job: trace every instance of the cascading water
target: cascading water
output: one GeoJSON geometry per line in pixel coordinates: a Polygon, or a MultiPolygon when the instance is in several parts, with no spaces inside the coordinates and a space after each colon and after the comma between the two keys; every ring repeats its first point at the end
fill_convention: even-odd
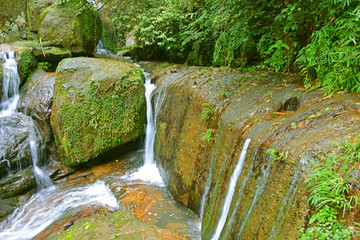
{"type": "Polygon", "coordinates": [[[237,181],[241,173],[246,155],[247,150],[250,143],[251,139],[246,139],[241,153],[237,164],[230,179],[230,180],[227,193],[224,202],[222,213],[220,218],[215,232],[211,240],[215,240],[219,239],[226,221],[229,211],[232,200],[234,194],[237,181]]]}
{"type": "Polygon", "coordinates": [[[5,61],[3,65],[3,70],[4,74],[3,79],[3,95],[1,98],[1,107],[0,116],[6,116],[10,115],[15,112],[16,108],[19,98],[19,87],[20,81],[17,68],[17,63],[15,59],[15,54],[13,50],[9,52],[4,54],[3,55],[5,61]]]}
{"type": "MultiPolygon", "coordinates": [[[[4,76],[3,79],[3,95],[1,99],[1,106],[0,117],[6,117],[17,113],[16,109],[19,98],[20,98],[19,93],[20,78],[19,77],[17,68],[17,64],[14,50],[9,52],[1,55],[5,58],[5,62],[3,65],[4,76]]],[[[34,173],[38,187],[43,188],[49,187],[53,184],[50,179],[38,166],[39,161],[38,156],[38,150],[36,133],[37,131],[35,123],[29,117],[29,142],[34,170],[34,173]]],[[[7,127],[5,126],[0,126],[1,127],[7,127]]]]}
{"type": "Polygon", "coordinates": [[[40,191],[32,196],[25,205],[15,210],[11,216],[6,220],[0,224],[0,239],[15,240],[26,240],[31,239],[62,216],[66,212],[73,209],[77,209],[83,206],[94,204],[114,209],[118,209],[118,204],[116,199],[108,186],[106,186],[104,182],[100,181],[90,185],[77,187],[72,186],[62,187],[58,187],[54,186],[40,191]]]}
{"type": "MultiPolygon", "coordinates": [[[[158,169],[155,162],[154,157],[154,146],[156,131],[156,111],[154,116],[154,114],[151,101],[153,93],[156,88],[155,84],[151,83],[151,78],[149,73],[144,72],[145,80],[145,93],[147,109],[146,111],[147,120],[145,141],[144,164],[138,171],[128,176],[123,176],[129,180],[136,180],[136,179],[156,184],[160,186],[164,185],[158,169]]],[[[156,102],[158,103],[159,101],[157,98],[156,102]]],[[[141,65],[135,64],[139,67],[141,65]]]]}

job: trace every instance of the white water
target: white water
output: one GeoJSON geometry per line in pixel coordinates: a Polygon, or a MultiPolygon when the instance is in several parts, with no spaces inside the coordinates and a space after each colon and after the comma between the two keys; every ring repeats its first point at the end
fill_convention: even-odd
{"type": "Polygon", "coordinates": [[[221,216],[219,221],[215,232],[212,238],[212,240],[218,240],[220,236],[226,221],[229,211],[232,199],[234,194],[237,181],[241,173],[246,155],[247,150],[251,139],[246,139],[241,153],[237,164],[230,179],[230,180],[227,193],[225,198],[221,216]]]}
{"type": "MultiPolygon", "coordinates": [[[[127,180],[132,181],[139,180],[150,183],[160,186],[164,186],[164,184],[159,171],[156,165],[154,158],[154,145],[156,132],[155,121],[156,116],[154,116],[151,101],[153,92],[156,88],[155,84],[151,83],[151,78],[149,73],[144,72],[145,80],[145,88],[146,108],[147,106],[146,113],[147,120],[145,142],[144,161],[144,165],[136,172],[129,175],[124,176],[127,180]]],[[[134,64],[139,67],[141,65],[134,64]]]]}
{"type": "MultiPolygon", "coordinates": [[[[4,117],[9,116],[17,112],[16,108],[20,97],[19,92],[20,79],[18,73],[17,67],[17,63],[15,59],[15,54],[14,50],[9,52],[1,55],[5,58],[5,62],[3,65],[4,76],[3,79],[3,95],[1,99],[1,106],[0,117],[4,117]]],[[[36,133],[36,127],[34,123],[31,118],[29,118],[31,123],[29,126],[29,141],[34,169],[34,173],[38,187],[43,188],[52,186],[52,183],[50,179],[38,166],[39,161],[38,154],[39,154],[38,147],[38,143],[36,133]]]]}
{"type": "Polygon", "coordinates": [[[99,54],[107,54],[110,52],[106,49],[105,49],[102,39],[100,39],[96,47],[96,53],[99,54]]]}
{"type": "Polygon", "coordinates": [[[19,99],[19,87],[20,81],[17,68],[17,63],[15,59],[15,55],[14,51],[11,51],[3,55],[5,61],[3,65],[3,95],[1,98],[1,107],[0,116],[7,116],[11,114],[16,111],[16,107],[19,99]]]}
{"type": "Polygon", "coordinates": [[[83,206],[94,204],[103,206],[109,208],[118,209],[118,204],[110,189],[102,181],[98,181],[95,183],[90,185],[78,187],[70,186],[63,188],[54,186],[40,191],[32,196],[25,205],[15,210],[9,218],[0,224],[0,239],[13,240],[27,240],[33,238],[51,224],[64,215],[64,213],[72,210],[76,210],[83,206]]]}

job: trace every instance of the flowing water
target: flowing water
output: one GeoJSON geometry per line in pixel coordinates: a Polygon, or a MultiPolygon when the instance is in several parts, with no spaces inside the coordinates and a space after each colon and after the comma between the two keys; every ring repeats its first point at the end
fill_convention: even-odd
{"type": "MultiPolygon", "coordinates": [[[[1,105],[0,118],[6,118],[12,115],[17,114],[21,114],[16,111],[17,104],[20,97],[19,92],[20,79],[18,73],[14,50],[9,52],[1,55],[6,59],[3,65],[3,70],[4,74],[3,79],[3,95],[1,98],[1,105]]],[[[39,135],[35,124],[30,117],[28,117],[29,123],[28,127],[29,137],[29,142],[28,143],[30,147],[32,157],[32,161],[34,168],[34,174],[36,178],[37,185],[41,188],[45,188],[51,186],[52,184],[50,179],[38,166],[39,161],[38,157],[39,153],[38,148],[39,139],[39,135]]],[[[0,126],[2,128],[6,128],[6,126],[0,126]]]]}
{"type": "Polygon", "coordinates": [[[215,240],[219,239],[226,221],[229,211],[232,200],[234,194],[237,181],[241,173],[244,163],[244,161],[246,157],[246,153],[251,140],[252,139],[246,139],[241,153],[237,164],[230,179],[230,180],[227,193],[224,202],[222,210],[222,213],[220,218],[215,232],[211,240],[215,240]]]}
{"type": "Polygon", "coordinates": [[[101,205],[105,207],[116,209],[118,208],[118,204],[113,194],[107,186],[101,180],[93,184],[82,186],[74,186],[60,187],[54,186],[42,190],[35,194],[21,207],[15,210],[11,216],[0,225],[0,239],[15,240],[24,240],[31,239],[70,210],[75,210],[87,205],[94,204],[101,205]]]}
{"type": "MultiPolygon", "coordinates": [[[[82,209],[87,206],[102,206],[108,209],[118,210],[120,206],[126,206],[131,203],[126,209],[130,209],[135,216],[142,221],[163,228],[172,229],[193,239],[200,239],[199,220],[192,211],[175,202],[164,186],[154,159],[154,145],[156,129],[156,119],[151,102],[155,88],[148,73],[144,72],[146,78],[145,85],[146,91],[147,117],[145,150],[140,152],[130,154],[129,160],[113,161],[113,165],[121,162],[121,170],[115,171],[112,164],[110,168],[112,172],[97,181],[79,182],[65,181],[54,186],[48,176],[37,166],[42,157],[39,150],[39,145],[42,141],[32,120],[29,125],[29,145],[31,152],[37,184],[40,190],[35,194],[22,206],[17,209],[4,221],[0,225],[0,239],[18,239],[23,240],[32,239],[55,222],[82,209]],[[138,200],[138,207],[131,209],[132,204],[138,200]],[[134,200],[134,196],[143,196],[134,200]],[[145,164],[137,164],[141,160],[145,164]],[[124,169],[129,169],[126,173],[124,169]]],[[[19,96],[18,84],[15,88],[11,81],[5,88],[15,90],[3,97],[1,115],[10,115],[15,111],[19,96]]],[[[159,110],[166,93],[168,80],[159,88],[155,101],[155,109],[159,110]]],[[[14,58],[7,64],[16,71],[16,62],[14,58]]],[[[19,82],[17,71],[12,73],[11,78],[19,82]]],[[[95,175],[104,174],[103,166],[98,167],[102,170],[97,170],[95,175]]]]}

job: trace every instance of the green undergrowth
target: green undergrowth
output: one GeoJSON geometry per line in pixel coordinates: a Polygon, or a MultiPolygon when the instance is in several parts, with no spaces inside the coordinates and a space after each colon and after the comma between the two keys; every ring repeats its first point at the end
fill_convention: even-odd
{"type": "Polygon", "coordinates": [[[301,236],[301,240],[320,239],[352,239],[356,238],[355,223],[347,221],[347,216],[352,212],[359,209],[359,197],[356,193],[356,188],[358,184],[357,174],[356,172],[359,166],[360,160],[360,141],[358,136],[352,141],[348,140],[340,146],[340,152],[337,154],[333,153],[326,155],[320,163],[312,162],[312,167],[310,176],[306,181],[310,193],[309,202],[314,210],[309,220],[307,228],[301,236]]]}
{"type": "Polygon", "coordinates": [[[124,46],[129,33],[136,38],[136,57],[146,59],[150,58],[206,66],[225,66],[247,70],[252,66],[258,66],[275,71],[300,71],[304,74],[306,87],[315,86],[324,88],[325,93],[332,93],[340,90],[355,91],[360,92],[360,50],[358,41],[360,34],[360,5],[358,0],[296,0],[290,1],[268,0],[245,0],[241,1],[231,0],[155,0],[129,1],[125,5],[123,0],[114,0],[110,6],[110,11],[105,20],[104,38],[108,46],[114,49],[119,49],[124,46]]]}

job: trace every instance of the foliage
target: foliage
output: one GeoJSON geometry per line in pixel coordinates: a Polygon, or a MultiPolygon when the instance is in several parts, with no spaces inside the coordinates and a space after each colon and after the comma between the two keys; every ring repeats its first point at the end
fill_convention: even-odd
{"type": "Polygon", "coordinates": [[[52,67],[51,63],[47,62],[38,62],[37,67],[37,68],[41,69],[40,68],[46,71],[47,71],[52,67]]]}
{"type": "Polygon", "coordinates": [[[353,195],[352,191],[353,185],[357,184],[355,171],[356,167],[359,163],[360,150],[359,137],[354,139],[354,143],[350,143],[350,139],[341,145],[340,154],[328,154],[321,163],[317,163],[313,162],[312,172],[310,176],[307,180],[307,187],[310,191],[309,201],[316,210],[315,214],[310,218],[309,223],[310,226],[302,236],[301,239],[351,239],[354,229],[353,227],[348,227],[345,220],[338,220],[338,215],[341,211],[343,217],[350,211],[358,207],[359,200],[359,196],[353,195]]]}
{"type": "Polygon", "coordinates": [[[271,156],[273,160],[273,162],[283,162],[288,158],[289,152],[289,151],[284,152],[286,153],[280,152],[276,149],[267,149],[265,152],[265,154],[271,156]]]}
{"type": "Polygon", "coordinates": [[[359,24],[360,12],[359,2],[355,0],[295,0],[291,1],[269,0],[245,0],[241,1],[231,0],[155,0],[127,1],[125,5],[123,0],[114,0],[105,22],[109,22],[103,36],[107,41],[106,46],[119,50],[125,43],[129,34],[136,37],[136,46],[133,53],[140,58],[149,58],[200,65],[228,66],[246,68],[250,65],[260,64],[276,71],[288,71],[297,70],[300,64],[302,73],[306,76],[305,85],[318,78],[317,86],[324,87],[326,94],[339,90],[360,91],[360,72],[359,68],[360,48],[358,42],[360,30],[359,24]]]}
{"type": "Polygon", "coordinates": [[[214,113],[213,108],[211,103],[203,103],[202,106],[201,114],[201,118],[204,120],[208,120],[212,117],[214,113]]]}
{"type": "Polygon", "coordinates": [[[32,52],[26,50],[20,53],[21,62],[20,66],[20,70],[24,79],[27,79],[30,75],[31,77],[32,72],[36,69],[37,65],[37,61],[32,53],[32,52]]]}
{"type": "MultiPolygon", "coordinates": [[[[330,15],[332,21],[325,21],[322,27],[314,31],[311,37],[311,42],[305,47],[301,49],[298,60],[300,62],[307,63],[303,67],[302,71],[307,77],[305,82],[310,82],[309,73],[314,68],[320,81],[317,85],[324,88],[326,93],[331,93],[339,90],[360,91],[360,72],[359,68],[360,58],[360,47],[357,41],[360,36],[360,30],[359,26],[360,16],[360,5],[353,9],[341,3],[341,5],[349,11],[345,11],[338,16],[330,15]]],[[[332,4],[336,6],[340,4],[332,4]]]]}
{"type": "Polygon", "coordinates": [[[310,219],[309,224],[314,224],[314,226],[306,230],[306,234],[303,234],[300,239],[302,240],[327,239],[350,240],[354,231],[353,227],[346,227],[345,222],[347,221],[343,220],[337,221],[337,211],[333,208],[327,205],[314,215],[310,219]]]}
{"type": "Polygon", "coordinates": [[[202,140],[209,142],[215,141],[214,140],[213,136],[212,138],[214,131],[213,129],[207,129],[205,133],[202,134],[202,140]]]}

